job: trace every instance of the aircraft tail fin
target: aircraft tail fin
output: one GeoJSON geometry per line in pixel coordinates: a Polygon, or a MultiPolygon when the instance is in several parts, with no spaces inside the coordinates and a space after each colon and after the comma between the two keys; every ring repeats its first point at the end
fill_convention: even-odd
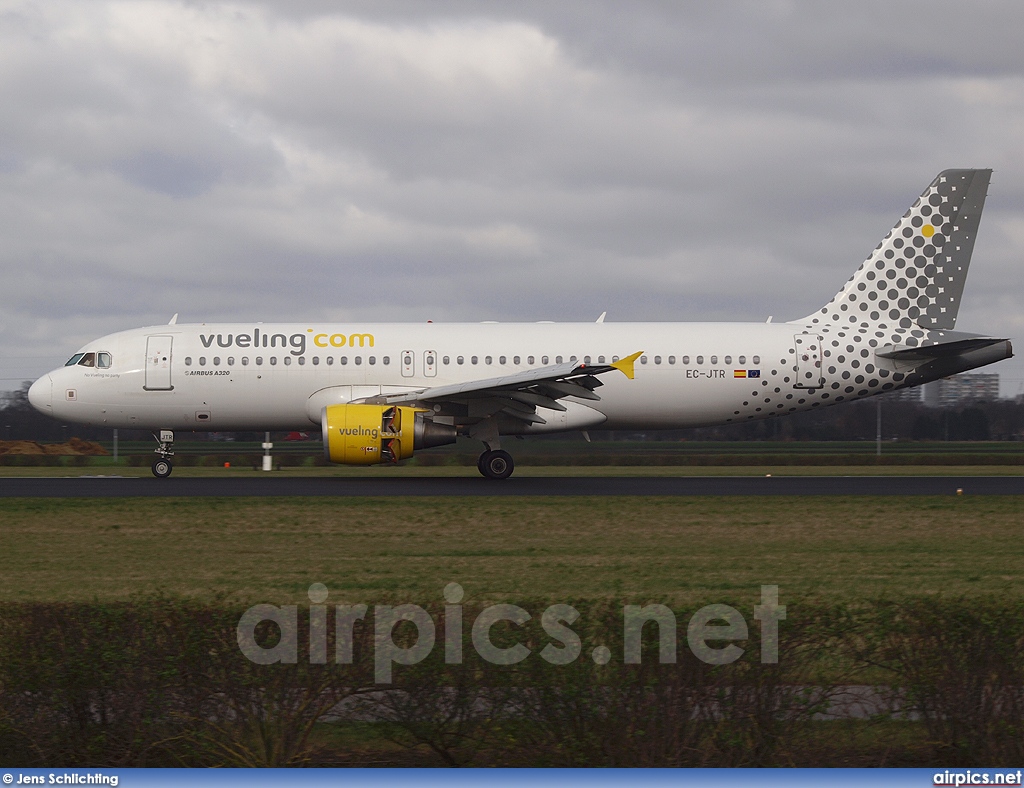
{"type": "Polygon", "coordinates": [[[991,169],[956,169],[941,172],[831,301],[816,313],[793,323],[859,326],[887,324],[893,328],[954,329],[991,174],[991,169]]]}

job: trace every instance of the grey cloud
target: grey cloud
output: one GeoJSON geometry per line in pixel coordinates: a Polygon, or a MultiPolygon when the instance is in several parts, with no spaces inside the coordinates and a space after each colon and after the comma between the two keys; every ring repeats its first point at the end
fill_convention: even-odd
{"type": "MultiPolygon", "coordinates": [[[[57,364],[87,338],[180,314],[183,320],[274,319],[591,320],[607,308],[610,319],[791,319],[825,303],[934,176],[943,167],[993,166],[996,170],[961,316],[961,326],[1013,336],[1024,327],[1016,303],[1024,284],[1024,164],[1016,134],[1024,119],[1024,71],[1018,43],[1024,9],[1012,2],[907,4],[815,2],[683,3],[367,2],[53,4],[16,6],[0,23],[0,272],[0,378],[8,357],[51,355],[57,364]]],[[[1024,382],[1024,364],[1001,363],[1003,374],[1024,382]]]]}
{"type": "Polygon", "coordinates": [[[214,162],[201,162],[190,158],[176,156],[159,151],[142,150],[114,167],[122,176],[132,184],[174,197],[194,197],[205,193],[220,180],[223,173],[219,165],[214,162]]]}

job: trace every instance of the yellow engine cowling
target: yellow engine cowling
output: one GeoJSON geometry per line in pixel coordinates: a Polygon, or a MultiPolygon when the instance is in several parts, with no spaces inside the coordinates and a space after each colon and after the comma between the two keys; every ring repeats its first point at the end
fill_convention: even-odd
{"type": "Polygon", "coordinates": [[[411,457],[416,450],[455,442],[456,430],[453,426],[433,423],[426,411],[409,407],[357,404],[339,404],[325,407],[322,412],[322,426],[325,457],[330,462],[351,465],[367,465],[396,462],[411,457]]]}

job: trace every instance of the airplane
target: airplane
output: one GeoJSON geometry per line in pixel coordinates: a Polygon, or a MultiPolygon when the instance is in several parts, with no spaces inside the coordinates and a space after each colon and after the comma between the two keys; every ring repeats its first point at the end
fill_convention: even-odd
{"type": "Polygon", "coordinates": [[[771,323],[610,323],[602,315],[595,323],[367,324],[282,323],[182,324],[176,322],[115,333],[86,344],[61,367],[41,377],[29,388],[29,400],[36,409],[63,421],[153,431],[157,444],[152,471],[159,479],[171,475],[174,431],[306,431],[319,426],[328,461],[353,465],[396,463],[423,449],[454,443],[459,435],[483,442],[477,468],[488,479],[505,479],[514,471],[513,457],[502,448],[502,437],[596,429],[673,429],[765,419],[866,398],[1012,358],[1010,339],[954,330],[991,173],[989,169],[954,169],[941,172],[829,302],[800,320],[771,323]]]}

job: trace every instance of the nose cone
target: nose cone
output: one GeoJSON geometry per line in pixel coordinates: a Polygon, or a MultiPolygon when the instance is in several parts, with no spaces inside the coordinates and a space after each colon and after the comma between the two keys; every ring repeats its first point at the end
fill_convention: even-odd
{"type": "Polygon", "coordinates": [[[28,398],[31,405],[37,410],[47,415],[52,415],[52,380],[50,375],[45,375],[31,385],[28,392],[28,398]]]}

